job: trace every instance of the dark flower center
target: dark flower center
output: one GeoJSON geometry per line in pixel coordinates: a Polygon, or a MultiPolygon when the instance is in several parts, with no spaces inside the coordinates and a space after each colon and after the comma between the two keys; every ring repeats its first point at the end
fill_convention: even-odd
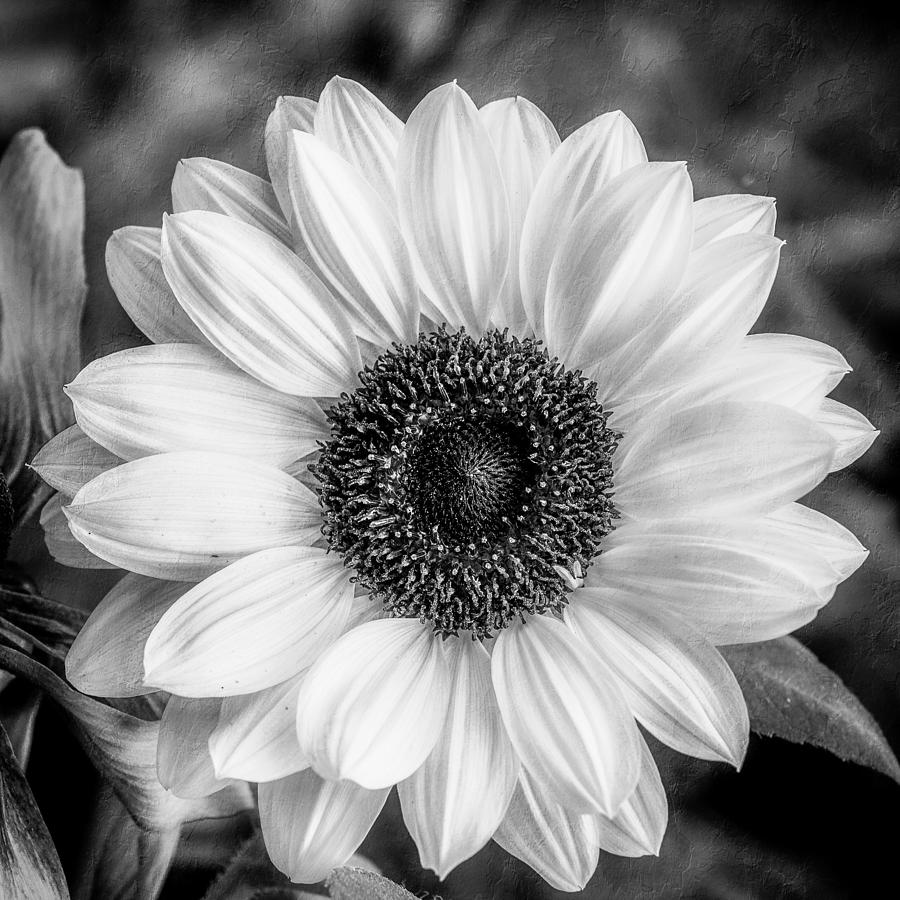
{"type": "Polygon", "coordinates": [[[442,330],[383,354],[360,375],[360,387],[329,410],[332,434],[313,469],[319,481],[325,536],[373,598],[393,614],[432,622],[436,631],[447,635],[470,629],[481,638],[528,614],[561,611],[569,588],[557,570],[586,569],[617,515],[611,500],[611,458],[620,436],[606,425],[607,415],[596,399],[596,385],[575,372],[568,372],[534,340],[518,340],[493,330],[477,341],[464,332],[451,335],[442,330]]]}

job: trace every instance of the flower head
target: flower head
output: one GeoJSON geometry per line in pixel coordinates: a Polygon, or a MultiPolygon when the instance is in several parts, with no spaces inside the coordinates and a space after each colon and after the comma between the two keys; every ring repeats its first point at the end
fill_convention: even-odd
{"type": "Polygon", "coordinates": [[[830,347],[791,335],[748,334],[768,296],[781,252],[770,199],[735,195],[696,201],[683,163],[649,163],[636,129],[622,113],[602,114],[561,142],[547,117],[521,97],[477,107],[455,82],[428,93],[404,124],[357,83],[334,78],[317,102],[282,97],[265,130],[270,182],[212,160],[185,160],[173,181],[173,212],[159,229],[125,228],[110,238],[107,263],[118,298],[155,345],[122,351],[90,364],[68,388],[79,423],[45,448],[34,465],[71,500],[62,509],[90,564],[121,566],[130,572],[100,605],[68,657],[69,677],[83,689],[109,696],[163,689],[173,694],[160,729],[160,779],[186,797],[215,791],[227,777],[258,782],[262,829],[273,861],[296,881],[315,882],[357,849],[394,784],[423,863],[443,876],[492,838],[563,890],[578,890],[594,872],[600,848],[627,856],[658,852],[667,817],[664,787],[637,724],[685,754],[741,765],[749,733],[740,687],[714,645],[769,639],[807,623],[866,554],[839,524],[795,501],[864,451],[876,433],[860,415],[826,397],[849,367],[830,347]]]}

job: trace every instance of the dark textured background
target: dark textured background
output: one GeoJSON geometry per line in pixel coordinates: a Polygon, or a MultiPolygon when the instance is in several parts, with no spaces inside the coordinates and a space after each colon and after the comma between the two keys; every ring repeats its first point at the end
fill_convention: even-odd
{"type": "MultiPolygon", "coordinates": [[[[855,369],[835,395],[863,411],[883,432],[875,447],[853,467],[831,478],[808,502],[848,525],[872,551],[870,559],[800,637],[855,690],[876,716],[895,749],[900,748],[898,554],[900,273],[900,93],[897,66],[900,33],[886,16],[864,3],[696,2],[692,3],[460,2],[432,0],[297,2],[79,2],[75,0],[0,0],[0,145],[22,126],[40,125],[66,161],[84,171],[88,208],[86,251],[90,290],[84,333],[86,360],[141,341],[106,283],[102,253],[109,232],[124,224],[156,225],[168,204],[168,185],[178,158],[207,154],[265,175],[262,136],[265,119],[279,93],[315,96],[333,73],[361,79],[403,118],[428,89],[456,77],[478,103],[518,92],[542,106],[564,136],[599,112],[621,107],[638,126],[652,159],[687,159],[698,197],[741,190],[778,197],[778,236],[788,240],[772,299],[757,329],[800,333],[838,346],[855,369]]],[[[605,856],[585,896],[621,898],[881,897],[895,895],[900,790],[888,780],[810,749],[755,737],[742,774],[660,753],[675,810],[660,860],[627,861],[605,856]]],[[[420,872],[393,803],[367,846],[392,877],[446,898],[558,896],[496,848],[482,852],[440,885],[420,872]]],[[[84,765],[66,744],[42,742],[40,729],[30,773],[68,868],[75,869],[88,789],[84,765]]],[[[44,590],[87,606],[103,591],[105,576],[77,576],[43,565],[44,590]]],[[[187,859],[168,895],[180,898],[205,875],[187,859]]]]}

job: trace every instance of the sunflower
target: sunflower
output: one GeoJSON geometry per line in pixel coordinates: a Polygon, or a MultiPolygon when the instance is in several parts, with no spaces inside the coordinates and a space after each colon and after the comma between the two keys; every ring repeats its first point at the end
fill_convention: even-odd
{"type": "Polygon", "coordinates": [[[522,97],[477,106],[455,82],[431,91],[403,123],[361,85],[335,77],[317,101],[281,97],[265,128],[270,182],[212,159],[184,160],[173,178],[173,209],[160,228],[124,227],[108,243],[108,276],[126,310],[154,344],[111,354],[88,365],[68,387],[78,422],[43,449],[34,465],[62,494],[44,518],[67,523],[83,564],[129,570],[99,605],[68,656],[68,677],[84,691],[111,696],[162,690],[172,694],[161,725],[158,772],[165,786],[187,797],[217,790],[230,778],[257,782],[262,831],[273,862],[296,882],[315,882],[354,853],[397,784],[403,816],[425,865],[443,877],[492,838],[561,890],[580,890],[597,866],[599,850],[634,856],[658,852],[668,817],[663,785],[641,728],[682,753],[741,766],[748,740],[748,713],[737,682],[715,646],[781,636],[811,620],[867,553],[843,526],[795,501],[866,450],[877,432],[861,415],[826,396],[849,369],[839,352],[802,336],[748,333],[767,299],[781,253],[771,199],[736,194],[694,201],[686,164],[648,161],[639,133],[620,111],[598,116],[561,142],[547,116],[522,97]]]}

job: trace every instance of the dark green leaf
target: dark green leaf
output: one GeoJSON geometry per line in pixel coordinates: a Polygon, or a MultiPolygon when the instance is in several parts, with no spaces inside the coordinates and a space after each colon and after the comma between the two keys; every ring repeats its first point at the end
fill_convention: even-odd
{"type": "Polygon", "coordinates": [[[875,720],[835,673],[822,664],[813,653],[791,636],[765,642],[720,648],[739,681],[748,705],[752,730],[766,736],[776,736],[798,743],[807,743],[828,750],[844,760],[852,761],[880,772],[900,783],[900,765],[875,720]]]}
{"type": "Polygon", "coordinates": [[[326,882],[332,900],[417,900],[414,896],[404,888],[373,872],[358,868],[343,867],[333,870],[326,882]]]}
{"type": "Polygon", "coordinates": [[[61,389],[80,369],[80,326],[86,290],[83,253],[84,211],[84,187],[80,172],[65,166],[38,129],[27,129],[14,136],[0,164],[0,467],[7,477],[19,522],[34,512],[50,493],[26,465],[42,445],[73,422],[72,408],[61,389]]]}
{"type": "Polygon", "coordinates": [[[69,895],[61,866],[56,851],[27,782],[14,756],[4,728],[0,724],[0,896],[6,900],[68,900],[69,895]]]}

